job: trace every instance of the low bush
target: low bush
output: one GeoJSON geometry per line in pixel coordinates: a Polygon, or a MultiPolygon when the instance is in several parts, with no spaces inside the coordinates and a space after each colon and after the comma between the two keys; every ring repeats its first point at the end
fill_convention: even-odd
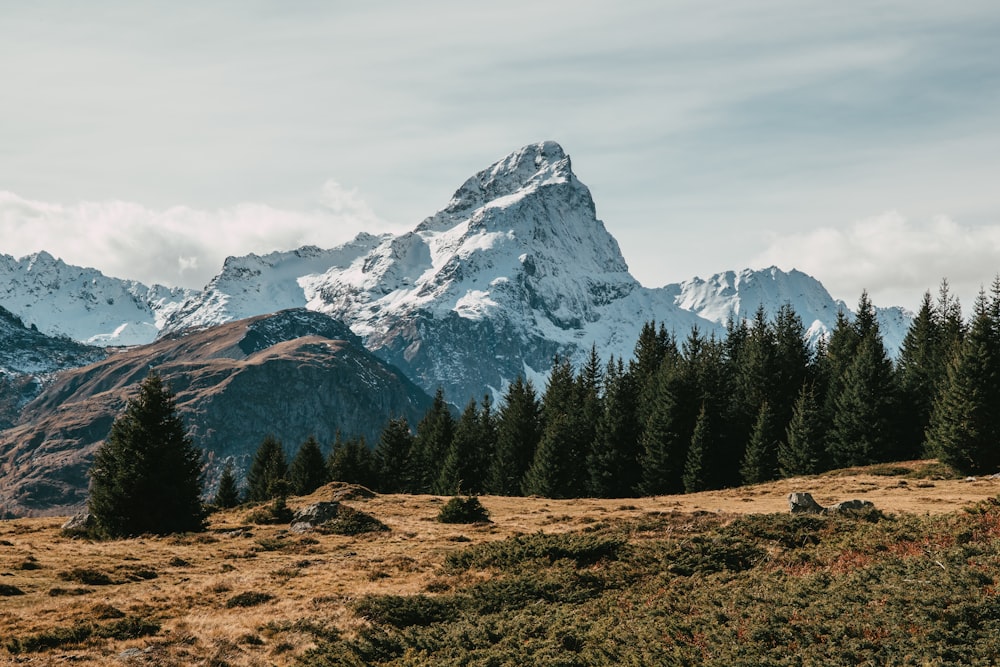
{"type": "Polygon", "coordinates": [[[434,597],[423,595],[402,596],[388,595],[367,595],[353,603],[352,608],[355,614],[373,623],[401,628],[413,626],[424,626],[454,620],[460,611],[461,601],[453,597],[434,597]]]}
{"type": "Polygon", "coordinates": [[[537,533],[532,535],[519,536],[496,542],[473,546],[447,555],[445,561],[447,567],[453,571],[462,571],[474,568],[489,568],[510,569],[530,561],[543,560],[549,563],[564,559],[571,560],[578,568],[602,561],[618,559],[626,544],[623,538],[568,533],[560,534],[537,533]]]}
{"type": "Polygon", "coordinates": [[[62,572],[58,574],[59,578],[64,581],[78,583],[86,585],[95,586],[112,585],[118,583],[107,574],[98,570],[90,568],[75,568],[72,570],[62,572]]]}
{"type": "Polygon", "coordinates": [[[441,508],[436,520],[443,523],[458,524],[484,523],[489,521],[489,513],[476,496],[464,497],[454,496],[441,508]]]}
{"type": "Polygon", "coordinates": [[[24,595],[24,591],[16,586],[8,584],[0,584],[0,596],[17,596],[24,595]]]}
{"type": "Polygon", "coordinates": [[[226,603],[226,608],[249,607],[260,605],[268,602],[274,599],[273,595],[261,592],[251,591],[238,594],[230,598],[226,603]]]}
{"type": "Polygon", "coordinates": [[[347,536],[352,536],[374,532],[385,532],[390,530],[388,526],[373,516],[345,505],[341,505],[336,518],[317,527],[317,531],[323,534],[333,534],[347,536]]]}

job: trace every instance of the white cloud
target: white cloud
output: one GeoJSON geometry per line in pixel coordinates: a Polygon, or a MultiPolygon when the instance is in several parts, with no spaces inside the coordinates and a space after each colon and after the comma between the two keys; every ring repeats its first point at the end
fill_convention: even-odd
{"type": "Polygon", "coordinates": [[[960,295],[964,310],[968,312],[981,286],[988,287],[1000,270],[1000,224],[973,226],[963,225],[945,216],[913,222],[894,210],[877,216],[859,220],[842,229],[826,227],[799,233],[772,237],[768,248],[754,259],[753,266],[777,265],[786,269],[797,268],[818,278],[837,297],[852,303],[865,288],[877,305],[900,305],[915,309],[926,289],[936,294],[940,279],[947,278],[954,294],[960,295]]]}
{"type": "Polygon", "coordinates": [[[179,206],[157,211],[134,203],[118,201],[88,202],[66,205],[28,200],[13,193],[0,191],[0,236],[3,240],[2,252],[20,257],[43,249],[71,264],[94,267],[109,275],[152,283],[201,288],[221,267],[226,256],[291,249],[305,245],[331,247],[349,240],[362,231],[377,233],[395,230],[377,217],[355,189],[347,189],[330,180],[324,185],[317,209],[308,211],[283,210],[259,203],[244,203],[212,211],[179,206]]]}

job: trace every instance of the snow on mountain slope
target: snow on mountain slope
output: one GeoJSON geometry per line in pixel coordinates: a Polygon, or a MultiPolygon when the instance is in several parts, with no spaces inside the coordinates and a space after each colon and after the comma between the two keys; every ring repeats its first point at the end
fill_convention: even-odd
{"type": "MultiPolygon", "coordinates": [[[[706,280],[695,278],[679,284],[665,286],[663,289],[672,294],[677,305],[719,325],[725,325],[730,317],[737,319],[752,319],[758,307],[763,305],[767,313],[772,317],[781,305],[788,303],[803,321],[810,341],[814,342],[831,331],[838,312],[854,313],[844,301],[835,300],[818,280],[798,270],[785,272],[775,266],[761,270],[729,271],[712,276],[706,280]]],[[[900,348],[912,317],[910,313],[898,307],[875,309],[886,348],[893,354],[900,348]]]]}
{"type": "Polygon", "coordinates": [[[158,286],[148,287],[138,282],[107,277],[95,269],[71,266],[43,251],[18,259],[0,253],[0,304],[19,317],[26,324],[49,336],[66,337],[92,345],[130,345],[148,343],[155,339],[171,311],[192,295],[191,291],[158,286]]]}
{"type": "Polygon", "coordinates": [[[229,258],[222,273],[205,290],[173,313],[165,330],[207,325],[301,305],[346,321],[368,347],[407,372],[428,391],[442,385],[457,403],[488,388],[498,389],[520,373],[541,377],[557,353],[579,362],[593,344],[604,354],[630,358],[641,325],[653,318],[682,337],[695,325],[707,333],[722,331],[730,314],[750,317],[760,303],[772,314],[786,301],[793,304],[814,337],[823,334],[833,323],[841,305],[815,280],[801,273],[777,270],[733,272],[656,289],[644,288],[631,276],[618,245],[597,217],[590,191],[574,175],[569,156],[553,141],[526,146],[466,180],[443,209],[419,224],[413,231],[399,236],[360,236],[349,244],[327,251],[311,248],[259,257],[229,258]]]}

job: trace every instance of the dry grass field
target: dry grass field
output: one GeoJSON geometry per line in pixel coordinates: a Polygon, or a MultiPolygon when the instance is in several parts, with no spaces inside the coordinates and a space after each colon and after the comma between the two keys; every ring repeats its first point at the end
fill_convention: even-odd
{"type": "MultiPolygon", "coordinates": [[[[856,498],[870,500],[886,514],[943,514],[1000,494],[1000,479],[963,480],[935,478],[933,462],[909,462],[708,493],[619,500],[481,497],[493,522],[473,525],[442,524],[434,520],[446,499],[430,496],[387,495],[345,502],[383,521],[391,530],[352,537],[287,531],[288,525],[254,525],[247,522],[248,508],[213,514],[207,531],[199,534],[102,542],[60,536],[61,517],[0,521],[0,597],[0,664],[191,665],[287,665],[315,644],[317,635],[334,628],[349,636],[362,622],[349,608],[350,602],[368,593],[402,595],[461,589],[483,573],[447,573],[443,568],[445,554],[466,546],[523,534],[579,531],[595,524],[634,521],[652,513],[676,517],[678,525],[703,511],[725,516],[753,513],[787,513],[787,495],[794,491],[810,491],[821,504],[856,498]],[[10,640],[62,637],[54,646],[11,652],[10,640]],[[75,640],[71,635],[77,628],[90,628],[75,640]]],[[[288,500],[293,509],[331,497],[337,486],[332,484],[307,497],[288,500]]]]}

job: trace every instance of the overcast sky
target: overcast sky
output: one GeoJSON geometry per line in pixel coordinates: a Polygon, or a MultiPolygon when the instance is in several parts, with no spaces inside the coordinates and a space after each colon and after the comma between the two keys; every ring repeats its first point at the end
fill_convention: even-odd
{"type": "Polygon", "coordinates": [[[116,276],[199,288],[218,270],[225,255],[342,243],[361,230],[403,232],[443,206],[467,176],[525,144],[549,138],[561,142],[638,280],[651,287],[730,269],[775,265],[809,272],[852,305],[865,287],[878,305],[916,306],[923,292],[947,276],[968,307],[977,288],[1000,271],[1000,6],[990,1],[808,2],[803,0],[574,2],[301,2],[138,3],[98,1],[5,3],[0,18],[0,252],[19,257],[41,249],[116,276]]]}

